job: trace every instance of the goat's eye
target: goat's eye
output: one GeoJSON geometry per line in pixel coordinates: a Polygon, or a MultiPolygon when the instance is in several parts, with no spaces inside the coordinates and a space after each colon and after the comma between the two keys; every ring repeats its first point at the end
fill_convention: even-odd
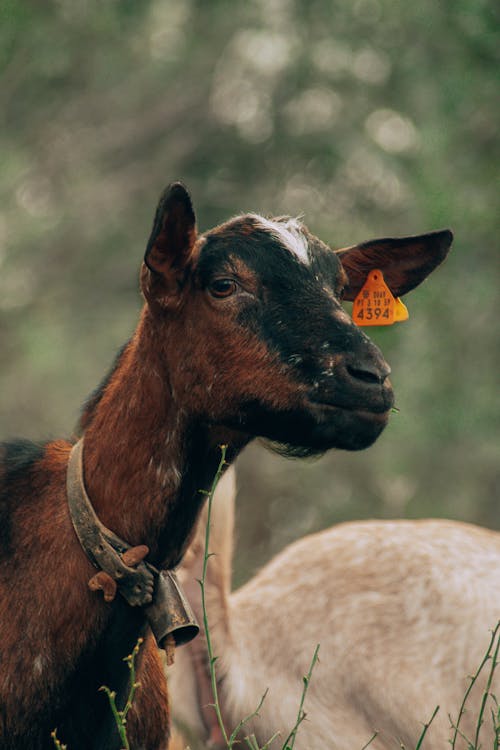
{"type": "Polygon", "coordinates": [[[220,298],[228,297],[235,293],[237,289],[237,284],[233,279],[227,278],[219,278],[221,279],[216,279],[211,282],[208,287],[208,291],[213,297],[220,298]]]}

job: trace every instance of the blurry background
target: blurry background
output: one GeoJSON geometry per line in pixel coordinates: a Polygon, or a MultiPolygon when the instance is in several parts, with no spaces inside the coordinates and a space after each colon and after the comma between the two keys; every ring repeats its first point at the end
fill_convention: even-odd
{"type": "Polygon", "coordinates": [[[371,333],[392,365],[399,412],[374,447],[360,454],[331,453],[316,462],[287,461],[254,444],[240,459],[239,537],[236,580],[240,581],[291,539],[341,520],[365,517],[444,516],[472,520],[500,529],[499,478],[499,214],[500,6],[493,0],[424,0],[402,3],[391,0],[248,0],[243,3],[218,0],[46,0],[4,0],[0,5],[0,440],[17,435],[39,438],[70,434],[85,396],[94,388],[133,329],[139,307],[137,273],[160,189],[172,179],[183,179],[191,190],[202,231],[239,211],[302,215],[312,231],[336,248],[379,236],[410,234],[451,226],[455,233],[454,249],[447,263],[407,299],[410,321],[371,333]]]}

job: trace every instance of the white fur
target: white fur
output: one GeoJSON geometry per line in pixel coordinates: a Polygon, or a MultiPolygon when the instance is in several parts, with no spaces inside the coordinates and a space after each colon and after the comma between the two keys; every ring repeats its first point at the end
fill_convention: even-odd
{"type": "Polygon", "coordinates": [[[47,658],[42,654],[38,654],[33,661],[33,676],[38,677],[41,675],[48,664],[47,658]]]}
{"type": "Polygon", "coordinates": [[[290,252],[296,256],[298,260],[306,265],[309,265],[310,259],[308,249],[308,242],[297,219],[288,219],[281,221],[273,221],[258,215],[253,215],[253,217],[263,229],[271,234],[285,246],[290,252]]]}
{"type": "MultiPolygon", "coordinates": [[[[427,750],[442,750],[451,736],[448,714],[455,720],[466,689],[485,652],[492,630],[500,616],[500,534],[471,525],[445,520],[352,522],[304,538],[287,547],[240,590],[230,593],[233,499],[225,486],[215,504],[210,549],[219,554],[210,560],[207,587],[210,624],[219,677],[223,677],[220,697],[230,729],[255,709],[266,687],[270,690],[258,717],[248,729],[255,732],[260,745],[279,730],[282,743],[296,718],[302,687],[302,676],[307,672],[316,644],[320,642],[320,660],[314,671],[305,705],[307,720],[301,724],[294,748],[304,750],[326,747],[336,750],[360,750],[376,730],[380,733],[370,747],[377,750],[415,747],[423,728],[437,705],[441,706],[422,746],[427,750]]],[[[196,704],[196,690],[188,654],[179,649],[179,660],[169,677],[174,720],[179,717],[203,737],[203,727],[196,704]]],[[[199,576],[203,545],[198,535],[179,575],[188,583],[199,576]]],[[[460,729],[473,736],[484,678],[475,687],[460,729]]],[[[486,720],[480,736],[482,747],[492,746],[490,722],[486,720]]],[[[499,680],[491,688],[499,695],[499,680]]],[[[459,738],[456,749],[466,747],[459,738]]]]}

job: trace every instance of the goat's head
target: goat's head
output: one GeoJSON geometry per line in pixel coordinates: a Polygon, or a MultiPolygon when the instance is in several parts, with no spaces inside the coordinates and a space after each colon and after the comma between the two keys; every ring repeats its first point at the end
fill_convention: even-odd
{"type": "Polygon", "coordinates": [[[451,232],[443,231],[412,238],[378,240],[334,252],[296,219],[268,220],[252,214],[237,217],[204,234],[197,236],[191,199],[183,186],[177,183],[166,189],[160,200],[141,275],[142,289],[147,301],[157,346],[167,369],[165,373],[177,404],[190,416],[256,436],[263,436],[289,447],[291,453],[320,452],[332,447],[355,450],[369,446],[385,428],[394,397],[388,377],[390,370],[380,351],[342,309],[341,299],[353,300],[372,268],[381,269],[395,297],[416,287],[445,257],[452,241],[451,232]]]}

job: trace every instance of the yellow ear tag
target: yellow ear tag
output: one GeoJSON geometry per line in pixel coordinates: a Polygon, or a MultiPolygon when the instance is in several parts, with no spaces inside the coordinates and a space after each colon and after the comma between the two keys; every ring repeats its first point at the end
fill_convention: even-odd
{"type": "Polygon", "coordinates": [[[409,313],[407,308],[400,298],[396,298],[395,301],[394,318],[394,322],[403,322],[409,318],[409,313]]]}
{"type": "Polygon", "coordinates": [[[409,315],[406,307],[400,299],[394,297],[385,282],[381,271],[376,269],[369,272],[365,283],[354,301],[352,315],[353,321],[360,326],[375,326],[388,325],[408,319],[409,315]]]}

